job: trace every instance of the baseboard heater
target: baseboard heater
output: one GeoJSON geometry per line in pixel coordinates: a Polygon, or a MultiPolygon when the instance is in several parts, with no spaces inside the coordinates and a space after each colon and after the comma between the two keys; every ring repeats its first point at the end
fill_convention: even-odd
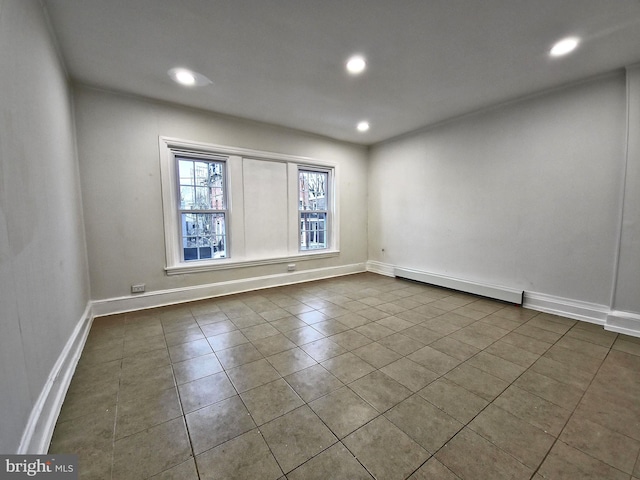
{"type": "Polygon", "coordinates": [[[468,293],[499,300],[519,305],[523,305],[524,291],[506,287],[479,283],[431,273],[404,268],[394,268],[394,275],[399,278],[403,278],[416,281],[423,283],[468,293]]]}

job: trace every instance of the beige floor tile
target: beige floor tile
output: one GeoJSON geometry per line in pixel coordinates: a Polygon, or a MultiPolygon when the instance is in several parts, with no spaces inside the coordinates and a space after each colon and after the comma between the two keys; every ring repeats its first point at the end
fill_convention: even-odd
{"type": "Polygon", "coordinates": [[[407,356],[407,358],[427,368],[440,375],[444,375],[445,374],[460,364],[461,360],[450,356],[435,349],[429,346],[426,346],[407,356]]]}
{"type": "Polygon", "coordinates": [[[281,318],[270,323],[274,327],[281,333],[289,332],[293,330],[307,326],[307,324],[292,315],[292,316],[281,318]]]}
{"type": "Polygon", "coordinates": [[[380,369],[380,371],[392,378],[413,392],[416,392],[438,378],[438,375],[430,370],[406,358],[400,358],[400,359],[387,365],[380,369]]]}
{"type": "Polygon", "coordinates": [[[196,461],[201,480],[227,479],[232,480],[277,480],[283,474],[262,436],[258,430],[254,429],[221,445],[196,456],[196,461]]]}
{"type": "Polygon", "coordinates": [[[451,338],[475,347],[479,349],[485,349],[497,340],[497,339],[490,336],[479,333],[474,328],[473,330],[469,327],[464,327],[450,335],[450,339],[451,338]]]}
{"type": "Polygon", "coordinates": [[[585,329],[580,327],[582,324],[578,322],[567,334],[568,337],[575,338],[608,348],[612,346],[618,337],[619,337],[617,333],[609,331],[605,331],[600,325],[598,330],[585,329]]]}
{"type": "Polygon", "coordinates": [[[614,390],[608,389],[602,390],[591,388],[585,395],[575,411],[575,414],[583,418],[587,418],[604,426],[612,430],[625,435],[636,440],[640,440],[640,407],[637,400],[628,400],[622,399],[620,394],[614,390]]]}
{"type": "Polygon", "coordinates": [[[576,387],[559,382],[556,380],[529,370],[517,379],[513,384],[529,392],[545,399],[559,406],[572,411],[577,405],[584,393],[582,390],[576,387]]]}
{"type": "Polygon", "coordinates": [[[207,337],[212,337],[220,334],[230,332],[238,329],[235,324],[225,317],[224,320],[217,321],[213,323],[204,324],[200,324],[203,334],[207,337]]]}
{"type": "Polygon", "coordinates": [[[216,355],[225,369],[229,369],[235,367],[261,359],[264,356],[250,343],[246,343],[223,350],[217,351],[216,355]]]}
{"type": "Polygon", "coordinates": [[[384,416],[425,449],[431,453],[435,453],[459,431],[465,426],[418,395],[412,395],[385,413],[384,416]]]}
{"type": "Polygon", "coordinates": [[[489,405],[469,424],[469,428],[491,442],[502,450],[508,453],[530,468],[535,469],[540,464],[555,441],[555,437],[547,434],[521,419],[493,405],[489,405]]]}
{"type": "Polygon", "coordinates": [[[349,384],[349,387],[378,411],[381,413],[394,406],[412,394],[411,390],[408,389],[380,371],[375,371],[349,384]]]}
{"type": "Polygon", "coordinates": [[[640,441],[633,439],[609,429],[580,415],[574,415],[567,424],[559,438],[563,442],[593,457],[598,459],[619,470],[632,474],[640,449],[640,441]]]}
{"type": "Polygon", "coordinates": [[[190,413],[185,416],[193,450],[196,455],[219,445],[256,427],[254,422],[239,396],[236,395],[190,413]]]}
{"type": "Polygon", "coordinates": [[[308,406],[304,405],[260,427],[260,431],[276,459],[283,472],[287,473],[296,468],[309,459],[337,442],[337,438],[308,406]]]}
{"type": "Polygon", "coordinates": [[[343,386],[342,382],[320,365],[317,364],[284,377],[287,382],[305,402],[310,402],[343,386]]]}
{"type": "Polygon", "coordinates": [[[376,478],[388,480],[404,479],[414,471],[429,458],[429,453],[384,417],[380,416],[354,432],[343,440],[344,444],[365,468],[376,478]]]}
{"type": "Polygon", "coordinates": [[[506,342],[504,339],[499,340],[491,345],[486,349],[484,351],[526,368],[530,367],[538,359],[540,355],[532,353],[526,350],[506,342]]]}
{"type": "Polygon", "coordinates": [[[215,354],[212,353],[173,364],[173,369],[176,382],[179,385],[207,376],[223,371],[223,369],[215,354]]]}
{"type": "Polygon", "coordinates": [[[303,350],[298,347],[293,349],[289,350],[267,357],[267,359],[280,375],[286,376],[309,367],[317,363],[316,361],[303,350]]]}
{"type": "Polygon", "coordinates": [[[510,383],[516,379],[525,371],[525,367],[516,364],[491,354],[483,351],[474,356],[465,362],[465,364],[479,369],[486,373],[490,374],[503,380],[510,383]]]}
{"type": "Polygon", "coordinates": [[[141,431],[156,425],[181,416],[182,411],[176,388],[173,387],[149,396],[132,397],[125,401],[118,402],[116,425],[116,433],[115,438],[119,439],[141,431]]]}
{"type": "Polygon", "coordinates": [[[137,398],[153,395],[175,386],[175,381],[172,369],[170,365],[160,367],[143,369],[134,371],[128,371],[123,368],[120,384],[119,396],[118,401],[128,401],[137,398]]]}
{"type": "Polygon", "coordinates": [[[276,335],[253,341],[252,343],[260,353],[266,357],[292,349],[297,347],[294,343],[281,333],[276,335]]]}
{"type": "Polygon", "coordinates": [[[568,419],[571,413],[570,411],[558,406],[524,390],[514,386],[511,386],[495,400],[495,405],[505,410],[549,434],[557,437],[568,419]]]}
{"type": "Polygon", "coordinates": [[[433,456],[413,474],[408,480],[459,480],[460,478],[447,468],[433,456]]]}
{"type": "Polygon", "coordinates": [[[240,393],[265,384],[280,378],[280,374],[276,371],[266,359],[261,359],[254,362],[248,363],[241,366],[226,370],[226,372],[229,378],[238,392],[240,393]]]}
{"type": "Polygon", "coordinates": [[[235,330],[228,332],[222,333],[213,336],[207,337],[209,343],[214,352],[223,350],[243,344],[250,342],[245,335],[239,330],[235,330]]]}
{"type": "Polygon", "coordinates": [[[369,338],[374,341],[377,341],[383,338],[395,333],[394,331],[388,328],[378,324],[374,322],[358,327],[354,330],[369,338]]]}
{"type": "Polygon", "coordinates": [[[421,348],[426,345],[419,341],[401,333],[396,333],[378,340],[379,344],[403,356],[408,355],[421,348]]]}
{"type": "Polygon", "coordinates": [[[366,470],[354,457],[346,448],[342,443],[337,443],[291,472],[286,476],[290,480],[323,480],[332,479],[367,480],[372,480],[372,478],[366,470]]]}
{"type": "Polygon", "coordinates": [[[482,350],[473,346],[450,337],[443,337],[430,344],[430,347],[461,361],[464,361],[472,357],[482,350]]]}
{"type": "Polygon", "coordinates": [[[237,393],[227,376],[225,372],[221,372],[192,381],[178,386],[179,393],[184,412],[185,414],[232,396],[237,393]]]}
{"type": "Polygon", "coordinates": [[[177,465],[149,478],[152,480],[199,480],[199,478],[194,459],[193,458],[179,465],[177,465]]]}
{"type": "Polygon", "coordinates": [[[430,329],[423,326],[424,324],[414,325],[407,329],[403,330],[403,334],[424,344],[424,345],[428,345],[433,343],[444,336],[444,334],[430,329]]]}
{"type": "Polygon", "coordinates": [[[113,439],[116,409],[112,408],[67,421],[57,423],[49,449],[50,454],[63,454],[72,453],[78,455],[79,470],[81,478],[98,479],[111,477],[113,453],[113,439]]]}
{"type": "Polygon", "coordinates": [[[203,339],[205,338],[199,326],[196,323],[195,326],[182,330],[173,331],[169,333],[165,332],[165,338],[167,346],[171,347],[177,345],[203,339]]]}
{"type": "Polygon", "coordinates": [[[279,331],[274,327],[267,323],[262,324],[246,328],[241,330],[244,335],[248,340],[253,341],[273,336],[279,334],[279,331]]]}
{"type": "Polygon", "coordinates": [[[262,425],[304,404],[304,402],[295,392],[284,379],[279,379],[269,383],[240,394],[253,419],[258,426],[262,425]]]}
{"type": "Polygon", "coordinates": [[[375,370],[375,368],[357,356],[350,352],[334,357],[321,363],[320,364],[345,384],[350,383],[370,373],[375,370]]]}
{"type": "Polygon", "coordinates": [[[116,441],[114,445],[113,474],[114,478],[123,479],[134,479],[145,478],[164,471],[188,460],[191,456],[191,450],[185,425],[184,418],[180,417],[116,441]]]}
{"type": "Polygon", "coordinates": [[[366,402],[347,387],[343,387],[313,401],[309,405],[314,411],[332,431],[337,437],[342,439],[380,414],[366,402]]]}
{"type": "Polygon", "coordinates": [[[299,347],[316,361],[320,362],[341,354],[346,353],[346,349],[331,340],[327,338],[323,338],[299,347]]]}
{"type": "Polygon", "coordinates": [[[354,350],[352,352],[366,362],[378,369],[401,358],[401,355],[385,347],[378,342],[374,342],[354,350]]]}
{"type": "Polygon", "coordinates": [[[527,324],[525,324],[515,330],[514,332],[542,341],[553,344],[561,338],[562,334],[554,332],[544,329],[527,324]]]}
{"type": "Polygon", "coordinates": [[[552,343],[542,341],[526,335],[523,335],[514,331],[509,333],[499,340],[520,348],[531,353],[542,355],[552,346],[552,343]]]}
{"type": "Polygon", "coordinates": [[[358,332],[354,330],[349,330],[327,338],[338,344],[344,348],[349,351],[359,348],[372,342],[372,340],[358,332]]]}
{"type": "Polygon", "coordinates": [[[593,480],[629,480],[629,475],[610,466],[560,441],[556,442],[538,471],[541,476],[546,479],[570,479],[593,480]]]}
{"type": "Polygon", "coordinates": [[[444,378],[442,378],[433,382],[418,392],[418,394],[442,410],[462,423],[465,424],[472,420],[477,414],[487,406],[489,402],[482,398],[450,381],[444,378]]]}
{"type": "Polygon", "coordinates": [[[178,362],[203,355],[214,353],[208,341],[204,338],[201,339],[176,345],[169,347],[169,352],[172,362],[178,362]]]}
{"type": "Polygon", "coordinates": [[[574,365],[566,364],[548,357],[542,356],[530,367],[530,371],[546,376],[565,384],[570,385],[583,391],[586,390],[593,379],[594,373],[582,369],[574,365]]]}
{"type": "Polygon", "coordinates": [[[505,479],[529,479],[535,471],[527,467],[511,456],[501,450],[493,444],[468,428],[465,428],[460,432],[435,455],[437,459],[461,478],[486,479],[498,480],[505,479]]]}
{"type": "Polygon", "coordinates": [[[306,326],[297,329],[291,330],[287,332],[283,332],[285,336],[289,338],[292,342],[299,346],[306,344],[325,337],[326,335],[322,333],[310,326],[306,326]]]}
{"type": "Polygon", "coordinates": [[[335,318],[313,324],[313,328],[317,330],[325,336],[329,336],[333,335],[349,330],[349,327],[339,321],[339,316],[337,320],[335,318]]]}

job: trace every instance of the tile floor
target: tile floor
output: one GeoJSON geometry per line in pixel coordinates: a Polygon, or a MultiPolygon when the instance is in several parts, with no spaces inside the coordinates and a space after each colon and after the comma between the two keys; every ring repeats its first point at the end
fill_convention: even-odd
{"type": "Polygon", "coordinates": [[[610,333],[597,326],[441,289],[369,273],[96,319],[61,412],[49,452],[79,453],[82,479],[321,479],[560,479],[640,479],[640,339],[610,333]]]}

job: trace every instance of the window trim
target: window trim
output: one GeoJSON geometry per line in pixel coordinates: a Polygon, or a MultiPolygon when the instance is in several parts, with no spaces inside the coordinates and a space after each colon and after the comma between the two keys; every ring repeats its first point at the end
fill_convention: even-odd
{"type": "Polygon", "coordinates": [[[338,174],[339,166],[334,162],[293,155],[184,140],[171,137],[159,136],[159,143],[162,203],[164,223],[165,249],[165,270],[168,275],[172,275],[287,263],[298,261],[335,257],[339,255],[339,229],[338,174]],[[178,216],[179,208],[176,176],[177,163],[174,158],[181,155],[194,156],[215,160],[225,159],[227,215],[226,219],[227,239],[227,258],[184,262],[180,252],[180,237],[178,216]],[[242,158],[286,163],[288,175],[287,194],[289,199],[288,206],[288,236],[287,255],[265,258],[253,258],[244,249],[244,231],[242,169],[242,158]],[[330,189],[328,245],[326,249],[310,250],[300,250],[298,195],[298,169],[314,170],[329,172],[330,189]]]}

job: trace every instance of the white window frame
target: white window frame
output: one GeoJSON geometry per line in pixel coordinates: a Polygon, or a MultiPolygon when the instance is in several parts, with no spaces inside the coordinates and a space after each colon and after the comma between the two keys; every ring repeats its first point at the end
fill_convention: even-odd
{"type": "Polygon", "coordinates": [[[285,154],[197,142],[160,136],[159,143],[166,260],[165,270],[168,275],[192,273],[274,264],[285,264],[296,261],[334,257],[339,255],[339,230],[338,165],[333,162],[285,154]],[[225,190],[227,206],[226,225],[227,244],[226,248],[227,258],[207,260],[192,260],[185,262],[182,257],[180,238],[179,204],[176,156],[199,156],[215,160],[226,158],[226,177],[225,190]],[[262,257],[245,249],[245,232],[244,211],[245,195],[251,195],[243,189],[243,159],[285,163],[287,172],[286,194],[288,199],[286,253],[275,257],[262,257]],[[305,170],[316,170],[329,173],[328,230],[327,249],[300,250],[298,173],[300,169],[305,170]]]}

